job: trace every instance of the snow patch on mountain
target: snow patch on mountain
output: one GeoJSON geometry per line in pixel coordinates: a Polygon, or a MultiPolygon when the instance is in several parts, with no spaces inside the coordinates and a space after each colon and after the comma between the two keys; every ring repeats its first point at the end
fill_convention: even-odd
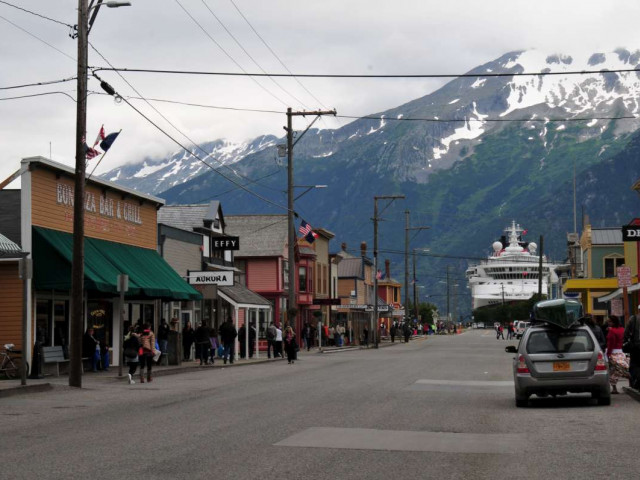
{"type": "Polygon", "coordinates": [[[448,152],[452,142],[457,142],[459,140],[471,140],[477,138],[484,133],[484,125],[486,122],[482,121],[489,116],[487,115],[480,114],[477,110],[476,102],[474,100],[472,115],[465,119],[464,126],[456,129],[453,134],[441,139],[440,142],[442,146],[437,146],[433,148],[433,159],[439,159],[448,152]]]}

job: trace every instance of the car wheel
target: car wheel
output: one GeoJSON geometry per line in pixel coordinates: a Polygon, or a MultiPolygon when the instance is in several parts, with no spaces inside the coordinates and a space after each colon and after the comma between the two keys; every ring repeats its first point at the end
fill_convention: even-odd
{"type": "Polygon", "coordinates": [[[611,396],[609,395],[607,396],[602,396],[597,398],[598,405],[603,406],[609,406],[611,403],[611,396]]]}

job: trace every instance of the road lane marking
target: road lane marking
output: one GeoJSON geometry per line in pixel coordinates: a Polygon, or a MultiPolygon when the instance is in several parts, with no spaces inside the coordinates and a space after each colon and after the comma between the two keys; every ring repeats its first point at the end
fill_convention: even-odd
{"type": "Polygon", "coordinates": [[[381,430],[375,429],[351,428],[311,427],[274,444],[277,446],[313,448],[324,448],[370,450],[457,453],[486,454],[512,454],[524,451],[526,444],[524,436],[520,434],[485,434],[463,433],[406,431],[381,430]]]}

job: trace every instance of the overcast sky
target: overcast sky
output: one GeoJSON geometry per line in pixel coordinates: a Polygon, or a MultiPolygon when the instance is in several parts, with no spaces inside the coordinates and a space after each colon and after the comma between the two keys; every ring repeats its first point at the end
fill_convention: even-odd
{"type": "MultiPolygon", "coordinates": [[[[454,0],[398,0],[394,1],[324,0],[320,2],[269,0],[132,0],[133,6],[116,9],[101,8],[89,40],[107,60],[117,67],[233,72],[254,72],[287,73],[234,7],[234,3],[291,72],[327,74],[346,73],[406,74],[427,73],[461,73],[510,51],[533,48],[547,52],[573,54],[611,51],[621,46],[633,51],[640,47],[640,3],[627,1],[513,0],[500,1],[454,0]],[[229,30],[242,46],[237,45],[223,27],[229,30]],[[190,18],[185,9],[198,21],[206,33],[190,18]],[[242,48],[261,66],[257,67],[242,48]]],[[[443,82],[428,80],[389,80],[301,79],[304,89],[295,79],[266,79],[125,73],[124,77],[144,97],[224,107],[275,110],[283,114],[252,113],[155,103],[155,107],[188,137],[198,142],[224,138],[238,142],[263,134],[283,135],[286,106],[296,109],[336,108],[342,115],[363,115],[387,109],[434,91],[443,82]]],[[[63,93],[5,101],[9,97],[61,91],[75,98],[76,81],[52,85],[0,91],[0,181],[19,168],[20,158],[42,155],[72,166],[74,162],[75,102],[63,93]]],[[[76,42],[68,37],[68,28],[0,3],[0,88],[67,78],[76,76],[76,42]]],[[[91,144],[103,123],[107,132],[123,130],[101,167],[102,171],[147,157],[162,157],[179,149],[125,103],[116,105],[112,97],[94,94],[88,98],[87,138],[91,144]]],[[[71,25],[77,23],[76,0],[7,0],[16,5],[71,25]]],[[[138,95],[115,72],[101,72],[101,76],[125,97],[138,95]]],[[[142,101],[130,100],[181,142],[190,143],[142,101]]],[[[88,64],[95,66],[108,66],[92,49],[88,64]]],[[[337,128],[345,121],[325,118],[320,128],[337,128]]],[[[102,91],[94,79],[89,82],[90,91],[102,91]]],[[[294,127],[304,127],[302,118],[294,127]]]]}

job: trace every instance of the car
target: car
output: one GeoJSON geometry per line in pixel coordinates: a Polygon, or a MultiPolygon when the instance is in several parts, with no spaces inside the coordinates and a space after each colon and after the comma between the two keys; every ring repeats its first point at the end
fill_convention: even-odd
{"type": "Polygon", "coordinates": [[[515,335],[517,339],[520,339],[524,333],[525,330],[530,326],[530,322],[526,321],[516,321],[515,324],[515,335]]]}
{"type": "Polygon", "coordinates": [[[513,372],[515,391],[515,402],[517,407],[526,407],[530,396],[535,394],[539,397],[565,395],[572,393],[589,393],[601,405],[611,405],[611,394],[607,361],[592,331],[586,326],[582,325],[573,311],[574,306],[563,304],[564,300],[553,300],[536,304],[533,311],[538,313],[537,317],[525,331],[517,347],[512,345],[505,348],[506,352],[515,354],[513,361],[513,372]],[[552,311],[545,311],[548,307],[552,311]]]}
{"type": "Polygon", "coordinates": [[[477,328],[479,329],[483,329],[485,328],[485,324],[483,322],[479,322],[478,324],[477,322],[477,328]]]}

